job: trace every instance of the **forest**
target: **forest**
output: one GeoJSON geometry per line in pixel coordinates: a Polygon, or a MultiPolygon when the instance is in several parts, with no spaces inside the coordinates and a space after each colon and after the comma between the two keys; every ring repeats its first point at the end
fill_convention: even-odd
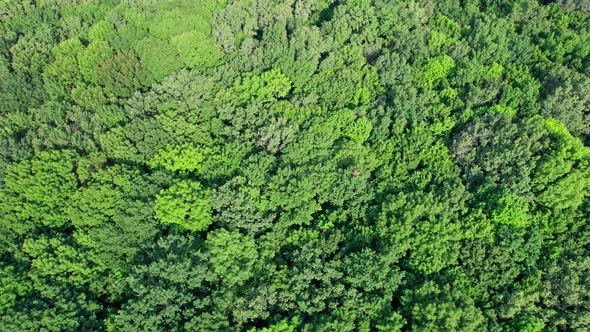
{"type": "Polygon", "coordinates": [[[256,332],[339,331],[590,331],[590,0],[0,0],[0,331],[233,331],[256,332]]]}

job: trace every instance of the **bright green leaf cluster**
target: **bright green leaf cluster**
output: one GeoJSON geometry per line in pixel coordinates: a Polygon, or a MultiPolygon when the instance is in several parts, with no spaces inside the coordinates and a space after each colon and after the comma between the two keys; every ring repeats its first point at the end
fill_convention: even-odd
{"type": "Polygon", "coordinates": [[[169,188],[162,191],[157,195],[154,207],[156,218],[164,224],[171,225],[177,225],[186,230],[193,231],[204,231],[212,222],[210,196],[210,192],[204,188],[199,182],[191,180],[178,180],[169,188]]]}

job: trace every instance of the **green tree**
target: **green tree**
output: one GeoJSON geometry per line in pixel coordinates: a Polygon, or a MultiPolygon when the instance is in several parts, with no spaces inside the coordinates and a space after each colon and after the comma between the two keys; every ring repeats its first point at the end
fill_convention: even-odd
{"type": "Polygon", "coordinates": [[[53,49],[54,61],[45,68],[44,75],[47,88],[53,96],[58,97],[67,96],[69,92],[77,83],[81,81],[81,76],[78,64],[78,55],[85,49],[78,38],[73,38],[62,42],[53,49]]]}
{"type": "Polygon", "coordinates": [[[180,70],[182,67],[182,61],[175,47],[165,40],[151,37],[148,37],[139,41],[134,48],[141,60],[141,64],[153,75],[154,80],[161,81],[166,77],[176,71],[180,70]],[[154,52],[153,50],[158,50],[158,52],[154,52]]]}
{"type": "Polygon", "coordinates": [[[112,58],[101,63],[98,67],[96,78],[97,83],[103,85],[107,91],[121,97],[129,97],[133,92],[151,84],[151,76],[143,67],[134,51],[130,50],[126,50],[119,53],[112,58]]]}
{"type": "Polygon", "coordinates": [[[218,65],[222,63],[222,54],[219,48],[209,36],[195,31],[189,31],[173,37],[172,36],[171,43],[176,46],[184,64],[188,67],[198,70],[203,70],[218,65]]]}
{"type": "Polygon", "coordinates": [[[210,255],[209,261],[219,280],[227,286],[225,287],[242,286],[253,274],[258,256],[257,248],[253,238],[243,235],[236,231],[230,232],[224,229],[220,229],[215,231],[208,233],[206,242],[210,255]]]}
{"type": "Polygon", "coordinates": [[[197,231],[202,231],[206,230],[213,220],[211,214],[210,192],[202,186],[199,182],[192,180],[178,180],[173,183],[171,187],[160,192],[156,197],[155,206],[154,206],[156,218],[165,224],[172,225],[178,225],[182,230],[197,231]]]}
{"type": "Polygon", "coordinates": [[[173,172],[180,172],[181,174],[192,173],[200,174],[203,170],[203,163],[212,153],[211,149],[206,147],[199,147],[187,144],[179,146],[170,146],[162,150],[149,162],[152,167],[162,167],[167,170],[173,172]]]}
{"type": "Polygon", "coordinates": [[[150,251],[154,256],[149,261],[137,265],[126,279],[125,284],[129,291],[126,302],[117,313],[109,317],[106,325],[109,330],[129,329],[156,330],[170,330],[183,329],[192,330],[227,329],[229,324],[225,317],[215,314],[210,293],[214,280],[214,275],[207,267],[207,260],[209,255],[200,248],[198,240],[180,236],[168,236],[157,241],[150,251]]]}
{"type": "Polygon", "coordinates": [[[459,290],[452,289],[450,285],[440,286],[431,281],[427,281],[422,285],[405,292],[401,299],[402,305],[409,310],[410,317],[409,326],[413,331],[429,331],[434,329],[444,331],[476,331],[484,328],[485,319],[481,311],[474,305],[474,301],[459,290]]]}
{"type": "Polygon", "coordinates": [[[69,224],[64,211],[66,205],[65,201],[71,196],[77,187],[77,183],[74,171],[74,162],[75,152],[65,151],[42,152],[32,160],[26,160],[10,166],[5,176],[1,193],[1,198],[2,223],[10,230],[21,236],[41,228],[59,228],[69,224]]]}
{"type": "Polygon", "coordinates": [[[242,104],[252,100],[260,102],[270,102],[275,101],[279,98],[285,97],[291,89],[291,83],[287,77],[277,70],[271,70],[258,75],[251,73],[249,73],[239,78],[234,84],[234,86],[231,92],[236,98],[238,103],[242,104]]]}
{"type": "Polygon", "coordinates": [[[590,184],[589,180],[588,165],[590,158],[590,150],[584,146],[580,139],[572,136],[563,123],[550,117],[543,122],[549,133],[550,146],[536,166],[534,174],[535,178],[534,189],[537,193],[537,198],[540,204],[557,209],[564,209],[570,207],[577,207],[582,204],[590,184]]]}
{"type": "Polygon", "coordinates": [[[141,175],[129,167],[118,166],[97,170],[91,174],[89,179],[84,187],[80,188],[71,196],[70,201],[66,209],[67,216],[75,228],[74,237],[79,245],[92,253],[91,260],[97,265],[107,270],[113,271],[113,278],[122,271],[128,269],[129,264],[133,262],[138,252],[150,246],[157,231],[157,223],[151,210],[151,204],[159,188],[152,179],[141,175]]]}
{"type": "Polygon", "coordinates": [[[78,59],[80,70],[81,76],[87,81],[91,83],[95,83],[97,78],[98,65],[104,61],[112,56],[112,51],[110,47],[107,42],[101,41],[96,41],[91,43],[78,55],[78,59]]]}

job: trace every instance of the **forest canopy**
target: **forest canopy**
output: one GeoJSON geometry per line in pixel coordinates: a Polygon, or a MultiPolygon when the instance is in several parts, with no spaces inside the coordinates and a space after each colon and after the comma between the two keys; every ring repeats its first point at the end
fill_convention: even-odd
{"type": "Polygon", "coordinates": [[[586,0],[36,0],[0,0],[0,331],[364,331],[590,331],[590,3],[586,0]]]}

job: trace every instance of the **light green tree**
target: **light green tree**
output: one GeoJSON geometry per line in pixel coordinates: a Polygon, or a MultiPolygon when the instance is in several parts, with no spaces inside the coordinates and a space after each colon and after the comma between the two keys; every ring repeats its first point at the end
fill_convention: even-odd
{"type": "Polygon", "coordinates": [[[210,192],[202,186],[199,182],[192,180],[178,180],[173,183],[171,187],[160,192],[156,197],[155,206],[154,206],[156,218],[164,224],[171,225],[176,225],[185,230],[192,231],[202,231],[206,230],[213,220],[211,215],[210,192]]]}

